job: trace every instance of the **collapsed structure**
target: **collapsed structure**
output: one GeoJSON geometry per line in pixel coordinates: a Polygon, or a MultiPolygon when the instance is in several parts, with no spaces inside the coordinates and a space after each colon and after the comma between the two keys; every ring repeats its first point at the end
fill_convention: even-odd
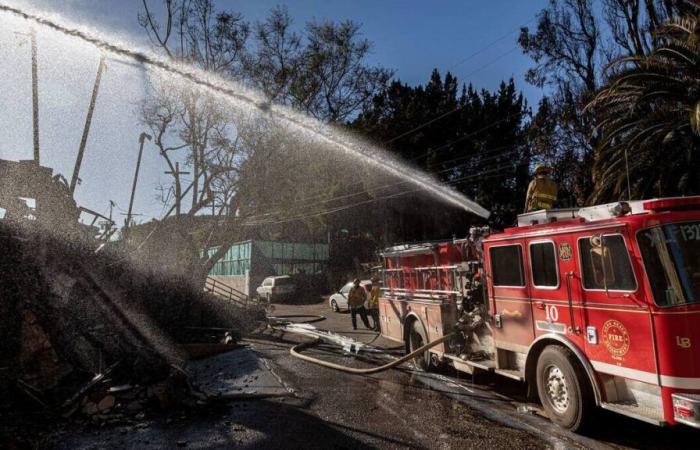
{"type": "Polygon", "coordinates": [[[124,243],[108,241],[110,234],[100,233],[95,226],[81,224],[78,219],[86,209],[77,206],[64,179],[33,161],[0,161],[0,206],[4,211],[0,223],[0,334],[0,418],[2,436],[33,435],[32,428],[41,428],[54,419],[78,416],[100,422],[126,420],[145,409],[169,407],[174,404],[194,406],[206,400],[190,385],[185,364],[195,354],[228,348],[263,315],[255,306],[245,309],[207,293],[184,277],[171,274],[133,258],[124,243]],[[36,421],[37,412],[45,419],[36,421]]]}

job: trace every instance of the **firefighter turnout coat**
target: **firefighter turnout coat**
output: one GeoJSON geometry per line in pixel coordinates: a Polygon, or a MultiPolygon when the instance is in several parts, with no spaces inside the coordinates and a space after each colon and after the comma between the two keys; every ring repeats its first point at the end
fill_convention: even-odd
{"type": "Polygon", "coordinates": [[[378,309],[379,307],[380,286],[375,284],[376,285],[373,285],[369,295],[368,305],[368,309],[378,309]]]}
{"type": "Polygon", "coordinates": [[[351,308],[357,308],[363,306],[365,301],[366,301],[367,297],[366,293],[363,287],[359,286],[353,286],[350,290],[348,296],[348,303],[351,308]]]}
{"type": "Polygon", "coordinates": [[[525,206],[527,212],[545,209],[552,209],[557,198],[558,188],[556,183],[547,177],[537,177],[530,182],[527,193],[525,206]]]}

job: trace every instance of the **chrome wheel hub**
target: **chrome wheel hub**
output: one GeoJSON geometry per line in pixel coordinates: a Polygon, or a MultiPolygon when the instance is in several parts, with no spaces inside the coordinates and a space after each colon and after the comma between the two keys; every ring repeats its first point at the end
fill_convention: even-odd
{"type": "Polygon", "coordinates": [[[555,366],[549,366],[545,371],[545,375],[546,393],[553,408],[558,412],[563,413],[569,407],[569,398],[567,382],[561,370],[555,366]]]}

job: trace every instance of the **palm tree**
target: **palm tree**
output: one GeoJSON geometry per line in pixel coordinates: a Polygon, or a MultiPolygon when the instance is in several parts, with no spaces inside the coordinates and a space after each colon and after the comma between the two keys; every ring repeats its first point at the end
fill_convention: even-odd
{"type": "Polygon", "coordinates": [[[658,31],[653,49],[648,55],[624,58],[614,62],[608,70],[615,72],[586,108],[594,113],[598,125],[594,134],[599,136],[593,172],[595,187],[590,202],[597,203],[626,198],[648,198],[658,196],[700,194],[700,7],[694,6],[692,14],[671,20],[658,31]]]}

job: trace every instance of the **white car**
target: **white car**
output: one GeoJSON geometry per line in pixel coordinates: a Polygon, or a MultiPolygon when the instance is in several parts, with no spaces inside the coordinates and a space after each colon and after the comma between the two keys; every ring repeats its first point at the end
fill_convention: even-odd
{"type": "MultiPolygon", "coordinates": [[[[330,296],[329,301],[329,305],[332,310],[336,312],[339,312],[343,310],[349,310],[348,303],[348,294],[350,290],[353,286],[353,282],[350,282],[345,285],[336,293],[330,296]]],[[[360,284],[365,290],[368,296],[372,284],[371,280],[362,280],[360,284]]]]}
{"type": "Polygon", "coordinates": [[[273,302],[288,298],[295,292],[296,288],[291,278],[285,275],[286,276],[274,276],[265,278],[260,286],[256,290],[258,296],[265,299],[269,302],[273,302]]]}

